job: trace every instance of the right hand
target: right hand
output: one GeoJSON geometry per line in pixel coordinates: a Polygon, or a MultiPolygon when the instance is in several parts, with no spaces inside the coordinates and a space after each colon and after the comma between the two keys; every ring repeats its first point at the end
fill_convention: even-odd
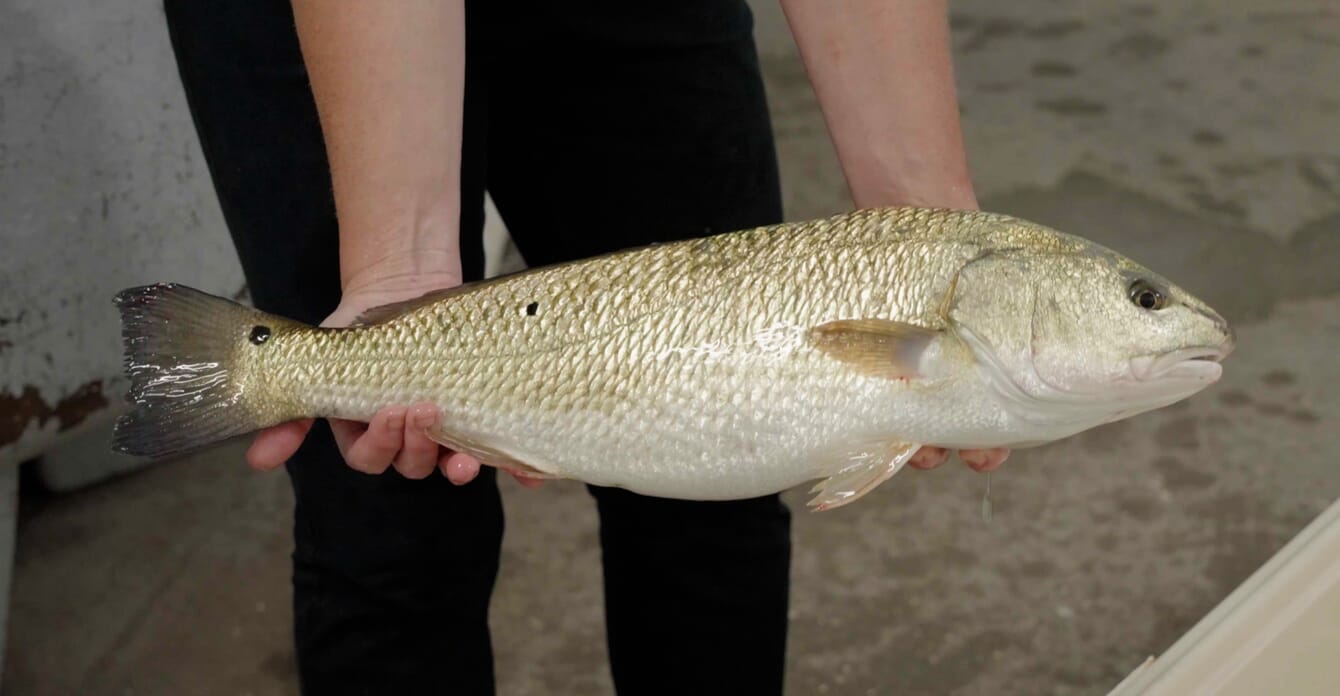
{"type": "MultiPolygon", "coordinates": [[[[427,478],[435,469],[459,486],[476,478],[481,464],[475,457],[443,447],[427,437],[426,431],[436,425],[441,417],[440,411],[432,402],[412,405],[390,405],[377,412],[369,423],[337,419],[328,419],[338,447],[349,468],[368,474],[381,474],[392,467],[407,479],[427,478]]],[[[339,306],[321,325],[326,328],[348,326],[367,309],[420,296],[428,292],[461,284],[458,275],[434,275],[419,278],[384,281],[376,286],[346,290],[339,306]]],[[[313,419],[302,419],[267,428],[258,433],[246,454],[247,463],[256,470],[272,470],[284,464],[299,448],[313,424],[313,419]]],[[[514,477],[526,487],[538,487],[543,481],[514,473],[514,477]]]]}
{"type": "MultiPolygon", "coordinates": [[[[1010,456],[1010,450],[1006,448],[996,448],[992,449],[958,450],[959,458],[970,468],[980,473],[987,473],[995,470],[1010,456]]],[[[937,467],[947,461],[951,451],[944,448],[932,446],[924,446],[907,462],[908,466],[918,469],[927,470],[937,467]]]]}

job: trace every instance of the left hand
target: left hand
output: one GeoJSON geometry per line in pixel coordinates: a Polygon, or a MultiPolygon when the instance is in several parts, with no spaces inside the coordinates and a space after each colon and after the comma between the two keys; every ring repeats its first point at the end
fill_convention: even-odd
{"type": "MultiPolygon", "coordinates": [[[[960,458],[967,466],[975,471],[984,473],[994,471],[1007,459],[1010,454],[1011,450],[1002,448],[984,449],[962,450],[958,452],[960,458]]],[[[921,448],[908,462],[909,466],[918,469],[927,470],[932,469],[944,463],[948,458],[950,451],[944,448],[929,446],[921,448]]]]}

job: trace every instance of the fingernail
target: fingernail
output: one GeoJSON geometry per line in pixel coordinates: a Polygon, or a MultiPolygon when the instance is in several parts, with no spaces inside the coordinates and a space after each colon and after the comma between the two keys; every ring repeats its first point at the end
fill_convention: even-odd
{"type": "Polygon", "coordinates": [[[991,457],[985,457],[981,459],[969,462],[969,466],[976,471],[981,472],[986,472],[995,469],[997,465],[993,461],[991,457]]]}
{"type": "Polygon", "coordinates": [[[431,427],[436,419],[436,414],[431,406],[419,406],[414,409],[413,416],[413,422],[416,428],[426,428],[431,427]]]}

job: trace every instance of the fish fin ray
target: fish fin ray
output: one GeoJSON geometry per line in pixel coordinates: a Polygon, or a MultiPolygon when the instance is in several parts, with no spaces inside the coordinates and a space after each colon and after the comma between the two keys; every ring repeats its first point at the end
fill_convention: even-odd
{"type": "Polygon", "coordinates": [[[114,430],[112,449],[129,455],[158,458],[179,454],[289,420],[310,415],[297,406],[268,403],[248,389],[243,377],[258,349],[245,338],[260,328],[266,331],[262,342],[275,333],[303,328],[301,324],[178,284],[165,283],[126,289],[114,298],[121,318],[125,374],[130,384],[126,398],[132,409],[118,417],[114,430]]]}
{"type": "Polygon", "coordinates": [[[367,309],[354,320],[351,326],[366,326],[384,323],[403,315],[453,296],[469,294],[500,283],[511,281],[521,277],[550,272],[561,267],[581,263],[581,260],[539,268],[529,268],[487,279],[429,291],[420,296],[367,309]]]}
{"type": "Polygon", "coordinates": [[[424,431],[430,439],[447,448],[473,456],[483,464],[523,475],[530,478],[549,479],[564,478],[554,473],[544,471],[515,457],[497,448],[482,444],[464,435],[449,432],[440,428],[431,428],[424,431]]]}
{"type": "Polygon", "coordinates": [[[350,326],[369,326],[384,323],[420,308],[433,304],[448,297],[474,288],[469,285],[450,287],[430,291],[422,295],[410,299],[377,306],[367,309],[352,322],[350,326]]]}
{"type": "Polygon", "coordinates": [[[825,511],[848,504],[860,498],[897,473],[922,445],[895,440],[865,443],[836,455],[845,464],[836,473],[820,481],[810,490],[819,494],[807,503],[814,511],[825,511]]]}
{"type": "Polygon", "coordinates": [[[893,321],[878,319],[847,319],[824,323],[810,330],[809,339],[814,346],[831,357],[848,364],[868,375],[890,379],[912,379],[920,376],[919,363],[922,355],[930,344],[940,335],[940,331],[893,321]]]}

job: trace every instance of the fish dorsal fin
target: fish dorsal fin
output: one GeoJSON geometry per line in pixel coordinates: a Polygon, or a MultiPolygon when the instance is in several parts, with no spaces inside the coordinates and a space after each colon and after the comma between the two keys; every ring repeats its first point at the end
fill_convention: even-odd
{"type": "Polygon", "coordinates": [[[425,306],[430,305],[445,298],[465,291],[475,286],[469,285],[464,285],[430,291],[420,296],[410,299],[386,304],[367,309],[352,322],[351,326],[367,326],[383,323],[425,306]]]}
{"type": "Polygon", "coordinates": [[[827,322],[810,330],[810,342],[825,354],[850,365],[868,375],[893,379],[912,379],[920,376],[919,366],[922,355],[941,332],[900,322],[878,319],[852,319],[827,322]]]}
{"type": "Polygon", "coordinates": [[[819,494],[807,504],[816,511],[824,511],[845,505],[858,499],[898,472],[903,466],[919,449],[919,445],[892,439],[871,441],[858,444],[848,449],[838,451],[834,453],[836,473],[816,484],[810,491],[819,494]]]}

